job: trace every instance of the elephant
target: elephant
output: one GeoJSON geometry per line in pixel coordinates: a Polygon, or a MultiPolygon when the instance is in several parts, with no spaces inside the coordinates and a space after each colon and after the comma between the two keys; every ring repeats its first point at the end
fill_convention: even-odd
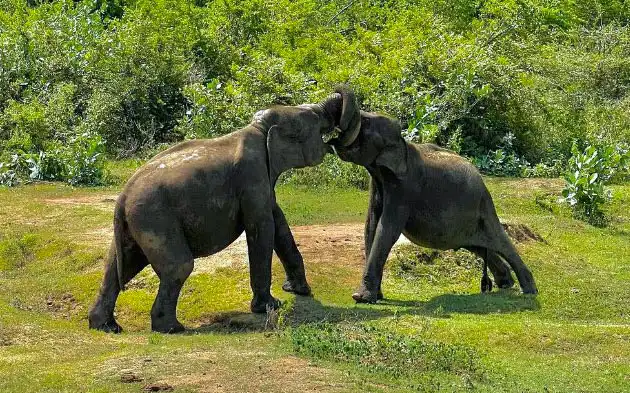
{"type": "Polygon", "coordinates": [[[352,296],[358,303],[373,303],[383,298],[381,287],[384,266],[393,245],[402,233],[415,244],[441,250],[465,248],[484,259],[484,275],[481,286],[482,292],[492,289],[486,266],[490,269],[499,288],[509,288],[515,284],[509,269],[514,271],[524,294],[537,294],[537,288],[532,274],[520,257],[501,225],[491,196],[476,168],[464,158],[453,152],[433,144],[416,144],[408,142],[401,136],[401,125],[397,120],[381,114],[361,111],[360,131],[342,129],[342,139],[333,139],[329,142],[342,160],[365,166],[371,177],[369,204],[364,233],[366,262],[360,287],[352,296]]]}
{"type": "Polygon", "coordinates": [[[316,165],[322,162],[324,155],[333,151],[322,139],[334,132],[335,127],[358,129],[360,114],[353,91],[338,86],[333,94],[320,103],[295,106],[276,106],[256,112],[250,125],[219,138],[193,140],[182,142],[153,157],[130,178],[117,200],[114,215],[114,236],[105,264],[104,278],[95,302],[88,314],[89,328],[118,333],[122,330],[114,317],[115,303],[120,292],[131,279],[150,263],[159,278],[159,287],[151,312],[151,326],[153,331],[169,333],[179,332],[185,329],[176,316],[177,303],[181,288],[193,269],[194,258],[211,255],[227,247],[245,231],[249,258],[250,284],[253,295],[250,308],[253,313],[263,313],[280,305],[270,292],[272,254],[275,249],[287,275],[282,289],[299,295],[308,295],[312,292],[306,279],[303,260],[284,215],[276,201],[274,187],[280,174],[288,169],[316,165]]]}

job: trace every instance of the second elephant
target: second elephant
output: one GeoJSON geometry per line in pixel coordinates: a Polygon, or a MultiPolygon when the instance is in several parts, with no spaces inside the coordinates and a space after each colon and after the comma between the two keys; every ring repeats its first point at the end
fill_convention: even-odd
{"type": "Polygon", "coordinates": [[[366,264],[361,285],[353,295],[355,301],[372,303],[382,298],[381,285],[384,265],[393,245],[402,233],[415,244],[438,249],[452,249],[465,248],[482,257],[492,273],[498,286],[502,288],[511,287],[514,283],[509,268],[513,269],[524,293],[534,294],[538,291],[531,272],[523,262],[499,222],[492,199],[480,175],[474,166],[455,153],[431,144],[415,144],[406,142],[401,135],[401,127],[397,120],[374,113],[361,112],[361,126],[356,138],[339,143],[333,139],[332,143],[341,159],[364,166],[371,175],[370,203],[365,228],[365,242],[366,264]]]}

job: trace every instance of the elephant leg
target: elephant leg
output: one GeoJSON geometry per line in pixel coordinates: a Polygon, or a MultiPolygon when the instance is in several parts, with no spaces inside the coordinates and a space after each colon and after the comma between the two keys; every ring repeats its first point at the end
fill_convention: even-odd
{"type": "Polygon", "coordinates": [[[496,252],[507,261],[507,262],[514,271],[518,280],[523,293],[530,294],[536,294],[538,291],[532,274],[528,267],[523,262],[515,248],[503,230],[497,242],[497,247],[496,252]]]}
{"type": "Polygon", "coordinates": [[[152,330],[157,332],[166,333],[177,333],[185,330],[185,328],[177,319],[176,312],[178,300],[181,290],[186,280],[192,271],[194,266],[194,261],[189,251],[188,255],[184,254],[176,259],[163,259],[171,262],[167,264],[164,264],[156,269],[156,272],[160,278],[160,283],[157,295],[151,310],[152,330]]]}
{"type": "MultiPolygon", "coordinates": [[[[506,261],[514,272],[524,293],[533,294],[537,294],[537,288],[532,273],[523,262],[500,222],[490,195],[486,192],[486,197],[482,199],[481,210],[482,219],[480,223],[483,230],[481,237],[489,250],[489,254],[497,254],[506,261]]],[[[502,283],[498,283],[501,288],[503,284],[508,286],[511,280],[511,274],[509,278],[502,283]]]]}
{"type": "MultiPolygon", "coordinates": [[[[364,232],[365,258],[366,264],[369,257],[378,223],[382,213],[382,206],[381,197],[376,182],[372,179],[370,198],[364,232]]],[[[379,285],[377,296],[377,300],[380,300],[384,298],[382,292],[381,286],[379,285]]]]}
{"type": "MultiPolygon", "coordinates": [[[[368,216],[366,222],[364,235],[365,245],[365,260],[367,264],[372,247],[376,230],[380,216],[381,211],[368,211],[368,216]]],[[[381,282],[380,281],[377,293],[377,300],[380,300],[384,299],[381,286],[381,282]]]]}
{"type": "Polygon", "coordinates": [[[283,265],[286,275],[286,279],[282,287],[286,291],[300,295],[307,296],[311,294],[311,289],[306,279],[303,257],[298,249],[285,217],[282,211],[278,205],[274,203],[273,216],[275,229],[274,246],[275,251],[283,265]]]}
{"type": "Polygon", "coordinates": [[[249,211],[244,211],[245,230],[247,239],[250,274],[250,283],[253,294],[250,308],[253,313],[265,313],[268,308],[275,309],[279,308],[280,302],[271,296],[271,265],[275,233],[275,225],[273,219],[272,208],[264,209],[264,207],[254,203],[249,211]]]}
{"type": "Polygon", "coordinates": [[[511,288],[514,284],[514,280],[511,275],[509,266],[494,252],[485,247],[464,247],[484,260],[492,274],[496,285],[500,288],[511,288]]]}
{"type": "Polygon", "coordinates": [[[487,263],[490,270],[494,278],[496,285],[500,288],[504,289],[513,287],[514,283],[514,280],[511,274],[509,266],[503,261],[499,255],[491,250],[487,249],[487,263]]]}
{"type": "MultiPolygon", "coordinates": [[[[96,301],[90,309],[88,316],[89,328],[107,332],[120,333],[122,329],[115,320],[114,315],[115,304],[120,291],[117,273],[116,258],[116,248],[114,242],[112,241],[106,263],[104,277],[96,301]]],[[[126,252],[123,276],[123,283],[126,284],[148,264],[146,257],[135,243],[132,248],[126,252]]]]}
{"type": "Polygon", "coordinates": [[[165,215],[154,220],[150,230],[138,232],[136,237],[150,263],[160,280],[158,292],[151,310],[151,325],[153,331],[164,333],[175,333],[185,330],[184,326],[177,320],[176,312],[178,299],[181,289],[194,267],[194,259],[183,232],[174,219],[165,215]]]}
{"type": "Polygon", "coordinates": [[[375,303],[378,299],[378,294],[381,284],[384,266],[393,245],[401,233],[407,218],[407,213],[401,209],[397,208],[397,203],[392,203],[391,211],[384,211],[377,224],[372,245],[368,259],[367,259],[361,286],[352,296],[355,301],[361,303],[375,303]]]}

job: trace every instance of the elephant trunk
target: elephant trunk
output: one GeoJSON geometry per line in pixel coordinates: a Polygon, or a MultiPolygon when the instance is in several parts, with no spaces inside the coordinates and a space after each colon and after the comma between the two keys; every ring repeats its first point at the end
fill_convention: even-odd
{"type": "Polygon", "coordinates": [[[330,96],[319,105],[332,117],[334,124],[338,124],[339,128],[342,132],[338,139],[337,143],[345,147],[353,143],[358,135],[360,128],[360,110],[354,92],[347,86],[340,85],[335,88],[335,93],[330,96]]]}

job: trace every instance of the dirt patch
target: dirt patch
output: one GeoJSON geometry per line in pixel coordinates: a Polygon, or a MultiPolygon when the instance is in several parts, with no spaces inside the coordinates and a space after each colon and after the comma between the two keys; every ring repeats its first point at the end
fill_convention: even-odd
{"type": "Polygon", "coordinates": [[[348,391],[348,384],[331,382],[335,380],[343,380],[338,371],[316,367],[305,360],[292,356],[271,360],[253,359],[249,357],[238,362],[246,369],[244,370],[235,364],[230,369],[219,362],[210,362],[207,371],[177,376],[167,381],[177,387],[181,386],[197,389],[201,392],[219,392],[226,393],[239,392],[270,391],[279,393],[300,392],[306,393],[326,391],[327,392],[348,391]]]}
{"type": "Polygon", "coordinates": [[[147,268],[141,273],[135,276],[130,282],[126,284],[126,289],[148,289],[157,290],[159,283],[157,276],[151,268],[147,268]]]}
{"type": "Polygon", "coordinates": [[[0,328],[0,347],[7,346],[9,346],[13,344],[13,342],[9,336],[8,332],[5,331],[0,328]]]}
{"type": "Polygon", "coordinates": [[[248,266],[248,256],[247,243],[245,233],[244,233],[225,249],[215,254],[195,260],[195,268],[192,274],[193,275],[204,273],[210,274],[221,268],[241,266],[248,266]]]}
{"type": "MultiPolygon", "coordinates": [[[[363,235],[364,224],[359,223],[351,224],[314,225],[302,226],[296,226],[291,228],[297,245],[304,258],[306,264],[316,263],[322,264],[337,262],[341,259],[359,265],[363,264],[363,251],[364,246],[363,235]]],[[[196,259],[193,274],[212,273],[221,268],[243,266],[248,266],[247,244],[244,232],[240,237],[224,250],[210,256],[196,259]]]]}
{"type": "Polygon", "coordinates": [[[181,390],[202,392],[225,393],[257,392],[261,391],[282,393],[297,392],[347,392],[353,383],[344,378],[343,372],[314,365],[307,360],[290,355],[280,357],[276,357],[265,351],[254,347],[238,349],[220,346],[210,350],[186,351],[177,350],[159,357],[149,358],[138,357],[107,359],[96,373],[109,379],[113,374],[117,380],[124,374],[133,374],[134,383],[136,378],[143,379],[145,388],[149,386],[169,386],[175,391],[181,390]]]}
{"type": "Polygon", "coordinates": [[[90,196],[86,196],[63,198],[49,198],[41,200],[47,205],[60,206],[71,208],[83,208],[87,207],[107,212],[111,212],[113,214],[115,203],[118,197],[117,195],[94,195],[90,196]]]}
{"type": "Polygon", "coordinates": [[[129,371],[125,371],[121,373],[120,379],[122,383],[134,383],[143,381],[143,378],[129,371]]]}
{"type": "Polygon", "coordinates": [[[504,229],[510,238],[517,242],[537,241],[538,242],[547,243],[542,237],[524,224],[506,223],[501,223],[504,229]]]}
{"type": "Polygon", "coordinates": [[[85,196],[73,198],[55,198],[43,199],[44,202],[48,204],[73,205],[87,205],[104,204],[113,205],[116,201],[119,195],[94,195],[92,196],[85,196]]]}
{"type": "Polygon", "coordinates": [[[70,316],[77,313],[80,306],[78,301],[74,297],[71,293],[65,293],[61,295],[53,295],[49,294],[47,297],[46,304],[48,311],[59,317],[70,318],[70,316]]]}
{"type": "Polygon", "coordinates": [[[503,178],[495,178],[492,182],[503,184],[513,190],[517,191],[518,194],[528,194],[534,192],[549,192],[558,195],[564,186],[564,182],[562,179],[530,178],[513,179],[503,178]]]}
{"type": "Polygon", "coordinates": [[[173,386],[170,385],[165,383],[154,383],[152,384],[148,384],[144,386],[143,391],[148,392],[172,391],[173,391],[173,386]]]}

